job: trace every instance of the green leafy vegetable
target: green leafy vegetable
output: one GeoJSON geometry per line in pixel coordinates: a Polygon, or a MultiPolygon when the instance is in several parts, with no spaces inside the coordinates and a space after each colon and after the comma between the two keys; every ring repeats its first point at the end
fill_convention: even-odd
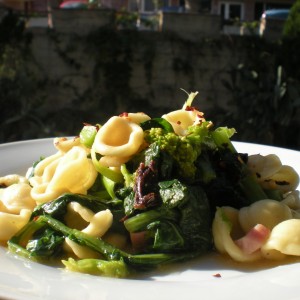
{"type": "Polygon", "coordinates": [[[62,250],[62,244],[64,240],[64,238],[61,234],[57,234],[56,232],[49,228],[44,229],[46,230],[41,230],[36,233],[33,237],[33,239],[30,239],[28,243],[27,244],[26,249],[31,252],[31,256],[46,257],[55,257],[59,255],[62,250]]]}
{"type": "Polygon", "coordinates": [[[156,143],[161,151],[165,151],[172,157],[176,164],[177,174],[172,173],[176,178],[183,179],[187,181],[192,182],[195,178],[197,170],[195,163],[200,154],[201,154],[202,148],[207,146],[206,141],[208,137],[209,132],[210,122],[204,122],[200,125],[190,127],[186,136],[180,136],[173,132],[169,132],[161,128],[157,128],[153,127],[145,132],[145,140],[150,144],[156,143]]]}
{"type": "Polygon", "coordinates": [[[84,259],[76,260],[72,258],[67,259],[69,260],[62,260],[62,263],[71,271],[79,272],[84,273],[95,275],[99,275],[108,277],[121,278],[127,277],[129,274],[128,268],[122,259],[113,261],[108,261],[97,259],[84,259]]]}
{"type": "Polygon", "coordinates": [[[90,195],[82,195],[78,194],[66,193],[59,197],[55,200],[40,205],[35,208],[32,214],[32,219],[39,216],[45,214],[49,215],[61,221],[65,216],[67,212],[67,205],[71,202],[77,202],[83,206],[88,208],[94,212],[98,212],[98,211],[107,209],[108,208],[113,208],[116,210],[121,210],[122,203],[112,200],[99,199],[98,197],[90,195]]]}
{"type": "MultiPolygon", "coordinates": [[[[131,254],[121,250],[99,238],[93,237],[83,232],[76,229],[72,229],[68,227],[61,222],[46,215],[44,215],[37,218],[26,225],[24,230],[23,230],[15,237],[8,241],[8,244],[10,251],[21,254],[28,258],[38,260],[38,257],[33,258],[30,251],[24,249],[23,245],[27,236],[28,238],[28,233],[33,234],[37,230],[46,226],[68,238],[82,246],[87,247],[103,255],[106,261],[111,262],[120,262],[120,264],[115,263],[120,267],[121,261],[123,261],[129,266],[136,269],[153,268],[160,264],[184,260],[200,255],[197,251],[193,252],[177,254],[154,253],[152,254],[131,254]]],[[[114,265],[112,264],[101,265],[101,261],[91,261],[93,270],[96,267],[99,271],[110,272],[104,269],[106,266],[109,268],[114,265]]],[[[75,263],[71,260],[68,265],[74,270],[80,268],[83,270],[85,261],[75,263]]],[[[122,273],[124,270],[122,266],[122,272],[116,272],[119,277],[122,274],[126,274],[126,272],[122,273]]]]}
{"type": "Polygon", "coordinates": [[[80,132],[79,136],[80,138],[80,142],[87,147],[90,148],[92,147],[95,137],[97,133],[98,129],[99,126],[87,125],[85,125],[80,132]]]}
{"type": "Polygon", "coordinates": [[[160,128],[167,132],[174,132],[172,125],[166,120],[162,118],[153,118],[149,120],[142,123],[141,126],[144,131],[153,128],[160,128]]]}

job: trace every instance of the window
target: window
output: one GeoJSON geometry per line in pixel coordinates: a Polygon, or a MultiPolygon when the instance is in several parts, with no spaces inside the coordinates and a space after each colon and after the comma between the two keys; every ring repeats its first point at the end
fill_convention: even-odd
{"type": "Polygon", "coordinates": [[[219,12],[221,16],[222,16],[224,20],[234,20],[236,19],[243,20],[244,16],[244,5],[243,3],[227,2],[222,2],[220,3],[219,12]]]}
{"type": "Polygon", "coordinates": [[[155,10],[155,5],[154,1],[150,0],[143,0],[142,2],[141,0],[142,6],[142,12],[150,12],[155,10]]]}
{"type": "Polygon", "coordinates": [[[150,12],[154,12],[161,8],[165,7],[169,7],[171,1],[167,0],[159,0],[161,1],[155,0],[142,0],[140,1],[141,5],[141,12],[146,12],[144,13],[150,12]]]}

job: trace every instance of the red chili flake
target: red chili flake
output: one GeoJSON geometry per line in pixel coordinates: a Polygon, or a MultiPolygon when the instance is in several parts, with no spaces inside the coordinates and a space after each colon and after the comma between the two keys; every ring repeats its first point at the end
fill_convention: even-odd
{"type": "Polygon", "coordinates": [[[55,145],[59,145],[60,142],[67,141],[67,138],[65,137],[60,138],[56,143],[55,141],[55,145]]]}
{"type": "Polygon", "coordinates": [[[33,221],[37,221],[38,220],[40,216],[35,216],[33,219],[33,221]]]}
{"type": "Polygon", "coordinates": [[[128,117],[128,113],[126,112],[121,113],[119,116],[122,117],[128,117]]]}
{"type": "Polygon", "coordinates": [[[185,110],[187,111],[191,111],[195,110],[195,108],[191,106],[186,106],[185,110]]]}
{"type": "Polygon", "coordinates": [[[181,124],[181,121],[179,121],[175,122],[179,125],[181,124]]]}
{"type": "Polygon", "coordinates": [[[215,273],[217,274],[212,275],[217,278],[221,278],[221,274],[219,273],[215,273]]]}

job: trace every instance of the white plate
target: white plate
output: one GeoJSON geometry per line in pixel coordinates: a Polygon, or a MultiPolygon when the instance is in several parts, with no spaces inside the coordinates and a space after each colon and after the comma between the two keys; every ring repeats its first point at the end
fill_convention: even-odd
{"type": "MultiPolygon", "coordinates": [[[[170,267],[166,270],[157,271],[137,279],[116,279],[104,278],[82,274],[74,273],[28,261],[14,256],[7,252],[4,247],[0,247],[0,299],[47,299],[51,300],[66,299],[103,300],[101,299],[126,300],[141,300],[170,299],[175,300],[190,299],[216,299],[220,300],[227,299],[247,300],[260,299],[285,300],[300,299],[300,263],[294,263],[282,265],[248,266],[241,265],[227,261],[215,255],[206,256],[196,260],[170,267]],[[221,277],[214,276],[219,273],[221,277]]],[[[52,143],[52,139],[41,139],[0,145],[0,176],[17,172],[24,174],[29,166],[41,156],[46,156],[55,152],[52,143]]],[[[291,165],[300,173],[300,152],[267,146],[235,142],[236,147],[238,151],[252,154],[257,153],[266,154],[275,153],[280,157],[283,163],[291,165]]]]}

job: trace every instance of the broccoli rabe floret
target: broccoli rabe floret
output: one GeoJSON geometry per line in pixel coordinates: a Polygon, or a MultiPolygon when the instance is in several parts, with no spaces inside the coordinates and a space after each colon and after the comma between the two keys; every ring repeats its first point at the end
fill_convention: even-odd
{"type": "Polygon", "coordinates": [[[167,132],[161,128],[152,128],[145,131],[145,140],[150,144],[157,143],[162,151],[166,151],[176,162],[178,167],[178,175],[182,178],[190,181],[194,179],[196,174],[196,169],[195,162],[201,153],[201,145],[208,134],[208,128],[206,123],[201,125],[196,125],[190,127],[186,136],[180,136],[173,132],[167,132]]]}

